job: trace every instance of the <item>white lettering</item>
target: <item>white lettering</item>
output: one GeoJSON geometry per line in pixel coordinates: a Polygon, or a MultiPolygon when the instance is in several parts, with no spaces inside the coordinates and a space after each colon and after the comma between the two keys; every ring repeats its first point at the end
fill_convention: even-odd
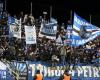
{"type": "Polygon", "coordinates": [[[78,16],[74,16],[75,23],[76,21],[78,24],[87,26],[91,26],[92,25],[88,23],[83,21],[84,20],[80,20],[79,18],[76,17],[78,16]]]}
{"type": "Polygon", "coordinates": [[[73,66],[70,66],[70,68],[69,75],[70,73],[73,77],[75,75],[75,71],[73,70],[73,66]]]}
{"type": "Polygon", "coordinates": [[[31,64],[29,65],[32,69],[32,76],[36,75],[35,74],[35,64],[31,64]]]}
{"type": "Polygon", "coordinates": [[[82,75],[81,74],[83,73],[82,67],[78,66],[77,70],[78,72],[78,77],[82,75]]]}
{"type": "Polygon", "coordinates": [[[82,67],[84,72],[84,77],[88,77],[87,71],[88,72],[87,66],[84,66],[82,67]]]}
{"type": "Polygon", "coordinates": [[[93,67],[93,73],[94,75],[92,76],[96,77],[100,77],[99,75],[100,71],[100,69],[99,71],[97,67],[93,67]]]}
{"type": "Polygon", "coordinates": [[[90,70],[92,70],[91,67],[92,66],[87,66],[89,70],[89,77],[92,77],[92,71],[90,70]]]}
{"type": "Polygon", "coordinates": [[[60,76],[61,74],[60,75],[60,70],[55,70],[55,76],[60,76]]]}
{"type": "Polygon", "coordinates": [[[51,77],[54,77],[55,73],[54,75],[54,70],[51,70],[51,77]]]}
{"type": "Polygon", "coordinates": [[[48,73],[47,67],[44,66],[44,73],[43,71],[44,76],[47,76],[47,71],[48,73]]]}
{"type": "Polygon", "coordinates": [[[51,76],[50,67],[48,67],[48,76],[51,76]]]}

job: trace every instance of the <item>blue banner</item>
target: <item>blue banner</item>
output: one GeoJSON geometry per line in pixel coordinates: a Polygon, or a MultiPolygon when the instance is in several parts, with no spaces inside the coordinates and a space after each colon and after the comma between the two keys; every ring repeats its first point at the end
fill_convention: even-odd
{"type": "Polygon", "coordinates": [[[10,16],[8,16],[8,25],[15,23],[15,18],[10,16]]]}
{"type": "MultiPolygon", "coordinates": [[[[44,64],[40,62],[37,63],[31,62],[29,63],[30,73],[29,75],[33,75],[29,78],[29,80],[33,80],[34,75],[35,75],[37,70],[38,70],[42,71],[40,72],[43,73],[44,77],[44,80],[59,80],[61,75],[63,75],[64,71],[65,71],[64,66],[60,65],[56,66],[56,68],[54,69],[51,68],[50,65],[44,64]]],[[[73,67],[74,66],[70,66],[69,70],[69,74],[71,74],[72,78],[72,80],[99,80],[100,74],[100,67],[93,66],[89,65],[85,66],[76,66],[76,69],[72,69],[73,67]]],[[[66,67],[68,67],[67,65],[66,67]]]]}
{"type": "MultiPolygon", "coordinates": [[[[33,80],[33,79],[35,75],[37,70],[41,70],[40,71],[43,75],[44,76],[44,80],[59,80],[61,76],[61,74],[62,76],[65,70],[65,67],[66,67],[68,67],[68,65],[67,65],[64,67],[65,66],[60,65],[60,64],[55,67],[57,68],[53,69],[51,68],[50,64],[49,64],[42,62],[34,62],[28,61],[23,63],[15,61],[16,62],[12,62],[12,65],[14,65],[16,69],[17,71],[18,69],[19,75],[21,80],[33,80]]],[[[77,65],[76,65],[74,70],[72,65],[71,67],[70,65],[69,70],[69,74],[71,74],[72,80],[99,80],[100,76],[100,67],[92,65],[79,66],[77,65]]],[[[15,80],[15,79],[12,74],[8,69],[8,67],[6,67],[6,66],[2,64],[1,63],[0,67],[2,66],[2,68],[0,68],[0,76],[0,80],[15,80]],[[4,67],[5,66],[5,69],[4,67]]]]}

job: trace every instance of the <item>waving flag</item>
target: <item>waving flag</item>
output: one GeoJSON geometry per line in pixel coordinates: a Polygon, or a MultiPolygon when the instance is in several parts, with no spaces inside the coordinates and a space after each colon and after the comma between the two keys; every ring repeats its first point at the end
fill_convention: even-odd
{"type": "Polygon", "coordinates": [[[52,18],[50,21],[50,23],[42,23],[41,26],[39,34],[39,37],[41,37],[45,36],[46,38],[53,39],[55,40],[56,38],[57,26],[57,21],[56,20],[52,18]]]}
{"type": "Polygon", "coordinates": [[[73,27],[72,36],[72,40],[71,45],[74,46],[84,45],[86,43],[94,39],[98,36],[100,36],[100,28],[97,27],[91,24],[77,15],[77,14],[74,13],[73,27]]]}

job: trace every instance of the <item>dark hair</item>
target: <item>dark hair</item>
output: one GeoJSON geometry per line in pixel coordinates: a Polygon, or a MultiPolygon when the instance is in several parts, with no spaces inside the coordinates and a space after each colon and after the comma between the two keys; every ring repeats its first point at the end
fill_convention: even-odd
{"type": "Polygon", "coordinates": [[[65,70],[64,73],[64,74],[68,75],[69,70],[65,70]]]}
{"type": "Polygon", "coordinates": [[[37,70],[37,74],[41,73],[40,72],[40,70],[37,70]]]}

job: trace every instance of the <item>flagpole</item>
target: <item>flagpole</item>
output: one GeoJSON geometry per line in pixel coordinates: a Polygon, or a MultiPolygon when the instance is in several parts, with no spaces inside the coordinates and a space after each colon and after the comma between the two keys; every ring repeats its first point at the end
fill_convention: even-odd
{"type": "Polygon", "coordinates": [[[44,19],[43,23],[45,23],[45,19],[46,19],[47,12],[43,11],[44,19]]]}
{"type": "Polygon", "coordinates": [[[33,5],[31,1],[31,12],[30,12],[32,15],[32,11],[33,9],[32,10],[33,5]]]}
{"type": "Polygon", "coordinates": [[[70,23],[72,24],[73,21],[72,20],[73,14],[71,13],[73,13],[71,9],[70,14],[70,23]]]}
{"type": "MultiPolygon", "coordinates": [[[[70,23],[72,28],[73,26],[72,16],[74,15],[72,13],[73,13],[72,10],[70,11],[70,23]]],[[[72,44],[71,44],[71,55],[70,55],[70,64],[71,64],[71,55],[72,55],[72,50],[73,48],[72,48],[72,44]]],[[[71,32],[71,34],[73,33],[71,32]]],[[[72,43],[72,42],[71,42],[72,43]]],[[[69,66],[70,66],[70,65],[69,66]]]]}
{"type": "Polygon", "coordinates": [[[52,17],[52,6],[50,6],[50,21],[52,17]]]}
{"type": "Polygon", "coordinates": [[[6,11],[6,0],[5,1],[5,13],[6,11]]]}
{"type": "Polygon", "coordinates": [[[38,46],[38,42],[37,38],[38,40],[37,31],[38,30],[36,26],[35,28],[36,34],[36,52],[35,50],[36,54],[35,56],[37,56],[37,51],[38,46]]]}
{"type": "Polygon", "coordinates": [[[90,22],[91,24],[92,15],[90,13],[89,18],[90,18],[90,22]]]}

